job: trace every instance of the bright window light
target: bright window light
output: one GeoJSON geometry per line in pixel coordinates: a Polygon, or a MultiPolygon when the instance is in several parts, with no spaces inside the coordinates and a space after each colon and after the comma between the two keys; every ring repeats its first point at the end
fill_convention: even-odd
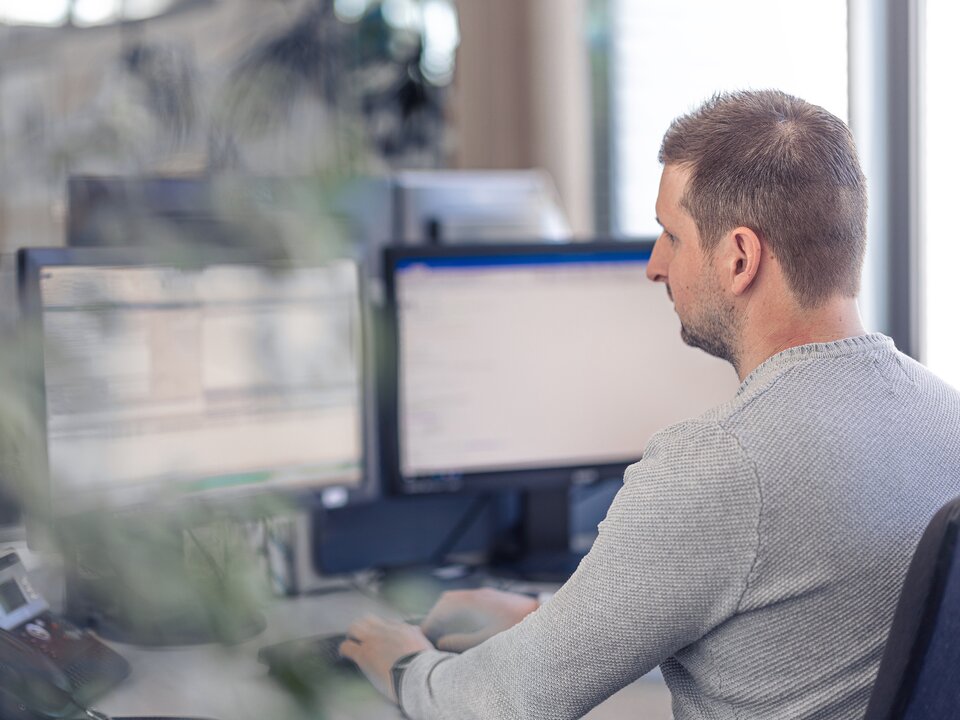
{"type": "Polygon", "coordinates": [[[765,0],[673,0],[669,2],[638,2],[634,0],[611,0],[611,96],[614,215],[615,230],[627,235],[655,235],[660,232],[653,213],[661,169],[657,160],[660,141],[672,118],[691,110],[718,91],[777,88],[820,105],[846,120],[848,109],[847,86],[847,0],[808,0],[802,3],[772,2],[765,0]]]}
{"type": "Polygon", "coordinates": [[[0,20],[7,23],[14,24],[57,25],[61,24],[65,21],[67,12],[67,0],[0,0],[0,20]]]}
{"type": "Polygon", "coordinates": [[[447,0],[428,0],[423,4],[424,50],[421,66],[424,76],[435,85],[446,85],[452,80],[455,63],[455,53],[460,41],[460,37],[456,11],[447,0]]]}
{"type": "Polygon", "coordinates": [[[960,5],[951,0],[926,0],[924,83],[922,184],[923,261],[921,271],[921,295],[923,318],[923,342],[922,357],[931,370],[960,389],[960,335],[957,331],[956,309],[960,304],[960,289],[957,282],[957,272],[960,267],[960,244],[956,237],[954,208],[957,194],[956,169],[960,161],[960,138],[956,130],[956,119],[960,110],[960,100],[956,92],[956,69],[960,64],[960,44],[955,40],[960,29],[960,5]]]}
{"type": "Polygon", "coordinates": [[[384,19],[389,25],[397,29],[404,29],[415,30],[419,28],[421,21],[419,9],[417,5],[411,0],[384,0],[382,4],[382,11],[384,19]]]}
{"type": "Polygon", "coordinates": [[[166,10],[173,4],[174,0],[120,0],[123,10],[124,17],[129,20],[137,20],[144,19],[158,15],[166,10]]]}
{"type": "Polygon", "coordinates": [[[356,22],[362,18],[368,7],[368,0],[335,0],[334,11],[336,15],[341,21],[349,23],[356,22]]]}
{"type": "Polygon", "coordinates": [[[101,24],[118,19],[120,7],[120,0],[77,0],[74,9],[74,20],[79,25],[92,25],[101,24]]]}
{"type": "Polygon", "coordinates": [[[427,0],[423,6],[423,12],[424,28],[427,44],[438,53],[453,53],[459,45],[460,38],[456,12],[448,0],[427,0]]]}
{"type": "MultiPolygon", "coordinates": [[[[138,20],[153,17],[165,11],[173,4],[174,0],[76,0],[73,9],[73,20],[79,26],[84,27],[116,22],[121,19],[138,20]]],[[[70,0],[0,0],[0,23],[54,26],[62,25],[67,21],[70,4],[70,0]]]]}

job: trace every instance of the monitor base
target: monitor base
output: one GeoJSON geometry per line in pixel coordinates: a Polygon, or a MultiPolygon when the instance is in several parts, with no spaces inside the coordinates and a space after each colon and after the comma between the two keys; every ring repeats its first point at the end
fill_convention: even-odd
{"type": "Polygon", "coordinates": [[[195,615],[184,615],[181,619],[150,623],[143,618],[137,618],[136,623],[125,622],[120,619],[101,616],[87,618],[87,625],[103,639],[120,643],[149,647],[185,646],[214,643],[226,645],[235,645],[259,635],[266,628],[266,621],[261,612],[251,612],[243,617],[232,619],[228,624],[218,620],[207,621],[195,615]]]}
{"type": "Polygon", "coordinates": [[[565,582],[576,569],[584,554],[571,550],[570,486],[525,489],[520,496],[520,513],[517,523],[502,536],[490,559],[490,566],[494,573],[527,581],[558,583],[565,582]]]}
{"type": "Polygon", "coordinates": [[[491,570],[495,575],[519,579],[531,582],[562,583],[568,579],[577,568],[584,555],[573,551],[557,550],[530,553],[513,560],[506,559],[493,563],[491,570]]]}

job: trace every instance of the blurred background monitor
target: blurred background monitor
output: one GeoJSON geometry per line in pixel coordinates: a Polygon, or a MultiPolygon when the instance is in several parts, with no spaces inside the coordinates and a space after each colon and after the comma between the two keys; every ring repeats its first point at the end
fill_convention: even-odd
{"type": "Polygon", "coordinates": [[[317,236],[316,229],[337,222],[350,242],[357,244],[357,257],[363,257],[372,280],[379,276],[382,247],[393,242],[405,244],[561,240],[569,239],[571,232],[549,174],[538,170],[503,171],[406,171],[388,175],[346,179],[334,184],[308,177],[190,176],[75,176],[68,179],[68,246],[197,246],[254,250],[267,257],[281,257],[298,248],[301,237],[317,236]]]}
{"type": "Polygon", "coordinates": [[[663,286],[645,277],[652,241],[514,245],[472,245],[389,249],[385,255],[390,342],[383,418],[383,466],[399,493],[462,492],[524,488],[528,507],[525,516],[528,548],[559,546],[568,543],[568,487],[620,476],[627,465],[639,460],[650,437],[665,426],[698,415],[733,396],[739,383],[731,365],[685,345],[680,338],[680,324],[663,286]]]}
{"type": "Polygon", "coordinates": [[[333,255],[339,248],[329,225],[337,220],[329,211],[329,196],[320,180],[305,178],[277,178],[242,176],[104,176],[78,175],[67,180],[67,245],[78,247],[214,248],[221,250],[241,250],[249,256],[281,258],[319,249],[333,255]]]}
{"type": "Polygon", "coordinates": [[[562,209],[557,192],[548,174],[537,170],[511,171],[409,171],[397,173],[393,181],[395,206],[392,239],[401,244],[460,244],[470,242],[562,241],[571,238],[570,227],[562,209]]]}
{"type": "Polygon", "coordinates": [[[301,494],[317,490],[347,494],[363,491],[362,386],[360,283],[357,264],[344,260],[319,266],[278,268],[230,261],[199,266],[156,260],[145,252],[116,249],[22,249],[19,261],[24,318],[33,330],[41,398],[50,509],[55,517],[90,510],[136,507],[186,497],[221,501],[272,492],[301,494]]]}
{"type": "Polygon", "coordinates": [[[18,411],[21,397],[16,390],[21,386],[18,375],[21,367],[17,341],[18,308],[17,293],[16,259],[13,254],[0,253],[0,382],[5,390],[5,399],[0,411],[0,540],[19,534],[20,509],[15,486],[19,470],[16,447],[20,430],[19,421],[21,416],[18,411]]]}

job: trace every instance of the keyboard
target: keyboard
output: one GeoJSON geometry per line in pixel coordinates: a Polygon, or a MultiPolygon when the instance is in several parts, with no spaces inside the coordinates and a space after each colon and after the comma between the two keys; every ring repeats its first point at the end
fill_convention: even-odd
{"type": "MultiPolygon", "coordinates": [[[[309,681],[332,675],[343,675],[362,677],[362,673],[354,662],[339,655],[339,648],[346,636],[342,633],[336,634],[320,635],[283,642],[261,648],[258,653],[258,660],[268,666],[269,674],[281,680],[309,681]]],[[[404,621],[413,625],[420,625],[423,621],[423,617],[414,617],[404,621]]]]}
{"type": "Polygon", "coordinates": [[[271,675],[283,677],[294,677],[309,679],[336,673],[360,675],[360,670],[353,662],[339,655],[339,647],[346,637],[342,634],[333,634],[291,640],[262,648],[258,654],[258,660],[267,665],[271,675]]]}
{"type": "Polygon", "coordinates": [[[84,704],[88,704],[102,695],[130,673],[130,666],[124,658],[89,635],[84,635],[82,642],[83,647],[69,663],[64,665],[63,669],[72,686],[75,699],[84,704]]]}

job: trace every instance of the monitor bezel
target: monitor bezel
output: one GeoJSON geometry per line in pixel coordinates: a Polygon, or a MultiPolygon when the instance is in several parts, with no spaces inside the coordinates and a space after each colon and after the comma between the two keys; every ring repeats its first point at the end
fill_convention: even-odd
{"type": "Polygon", "coordinates": [[[381,467],[386,477],[385,484],[398,494],[418,494],[438,492],[477,492],[508,489],[539,490],[600,482],[622,474],[629,465],[639,461],[639,457],[625,458],[604,462],[536,468],[523,468],[473,471],[404,477],[400,456],[399,357],[400,344],[397,301],[396,273],[399,264],[415,259],[514,257],[545,255],[572,256],[576,255],[637,253],[649,260],[656,240],[648,238],[620,240],[602,239],[585,241],[529,243],[463,244],[443,246],[389,246],[384,249],[384,275],[385,307],[382,330],[383,346],[379,352],[381,467]]]}
{"type": "MultiPolygon", "coordinates": [[[[67,247],[51,248],[22,248],[17,251],[17,286],[26,366],[29,370],[30,410],[37,421],[40,434],[36,457],[28,465],[37,470],[37,478],[23,478],[28,485],[43,484],[30,507],[25,508],[25,515],[35,514],[55,520],[71,515],[57,510],[53,501],[54,488],[49,466],[43,339],[43,309],[39,276],[46,267],[127,267],[167,266],[198,269],[223,265],[248,266],[280,270],[321,266],[324,261],[313,260],[303,261],[268,259],[261,253],[201,247],[187,255],[181,250],[132,247],[67,247]]],[[[361,264],[351,257],[330,257],[326,261],[347,261],[355,264],[358,287],[358,344],[361,400],[360,405],[360,480],[354,485],[318,485],[301,488],[250,488],[249,492],[217,494],[186,495],[174,503],[184,507],[195,504],[200,511],[224,512],[233,516],[258,516],[265,506],[282,510],[280,506],[259,504],[257,499],[266,495],[280,496],[296,507],[322,506],[329,503],[323,496],[332,489],[345,498],[342,505],[368,502],[380,495],[380,489],[368,471],[368,459],[365,451],[368,407],[363,397],[367,384],[363,376],[366,370],[368,316],[366,298],[366,281],[361,264]]],[[[151,505],[123,505],[116,508],[108,504],[107,511],[147,511],[151,505]]]]}

